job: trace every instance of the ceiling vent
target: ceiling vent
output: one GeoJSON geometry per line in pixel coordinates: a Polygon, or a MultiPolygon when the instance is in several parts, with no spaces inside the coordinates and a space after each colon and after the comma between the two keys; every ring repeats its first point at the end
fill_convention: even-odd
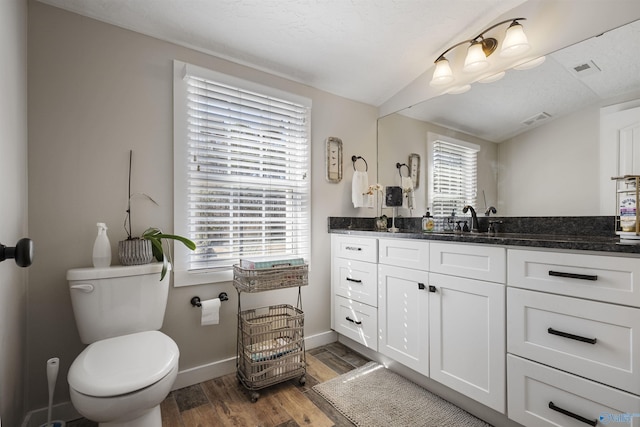
{"type": "Polygon", "coordinates": [[[576,65],[569,68],[570,71],[577,77],[581,78],[601,72],[601,69],[596,65],[594,61],[590,60],[589,61],[582,63],[576,65]]]}
{"type": "Polygon", "coordinates": [[[552,116],[551,115],[545,112],[541,112],[527,119],[522,122],[525,126],[530,126],[537,123],[544,121],[550,118],[552,116]]]}

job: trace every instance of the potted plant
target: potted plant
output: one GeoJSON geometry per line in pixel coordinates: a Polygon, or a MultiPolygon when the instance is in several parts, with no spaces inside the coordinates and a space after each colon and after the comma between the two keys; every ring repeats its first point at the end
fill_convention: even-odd
{"type": "Polygon", "coordinates": [[[170,239],[182,242],[185,246],[191,250],[196,250],[196,244],[189,239],[179,235],[169,234],[165,234],[159,228],[151,227],[143,232],[141,239],[151,243],[153,256],[158,261],[163,262],[160,281],[162,280],[166,274],[168,267],[168,258],[166,255],[165,257],[162,239],[170,239]]]}
{"type": "Polygon", "coordinates": [[[159,228],[153,227],[147,228],[140,237],[132,237],[131,214],[131,201],[133,196],[141,195],[157,205],[159,204],[146,194],[142,193],[131,194],[131,173],[132,151],[130,151],[129,168],[129,188],[128,201],[125,220],[125,229],[127,233],[127,239],[118,242],[118,251],[119,259],[122,265],[138,265],[150,263],[154,258],[158,261],[163,263],[160,280],[164,278],[168,270],[168,262],[171,260],[165,254],[163,246],[163,239],[168,239],[180,241],[187,247],[192,250],[196,250],[196,244],[188,238],[173,234],[165,234],[159,228]]]}

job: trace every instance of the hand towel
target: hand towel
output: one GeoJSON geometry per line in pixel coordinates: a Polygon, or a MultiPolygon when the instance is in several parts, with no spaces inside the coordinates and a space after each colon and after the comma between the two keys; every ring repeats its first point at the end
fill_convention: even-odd
{"type": "Polygon", "coordinates": [[[401,186],[403,190],[403,208],[413,209],[415,205],[415,196],[413,186],[413,180],[409,177],[401,177],[401,186]]]}
{"type": "Polygon", "coordinates": [[[354,171],[352,182],[352,201],[355,208],[367,207],[369,203],[373,203],[368,199],[372,199],[366,194],[368,191],[368,176],[366,172],[362,171],[354,171]]]}

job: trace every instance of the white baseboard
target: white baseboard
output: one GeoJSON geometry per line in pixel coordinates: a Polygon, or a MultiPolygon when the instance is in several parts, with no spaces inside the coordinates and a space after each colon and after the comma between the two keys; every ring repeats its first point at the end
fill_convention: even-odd
{"type": "MultiPolygon", "coordinates": [[[[236,368],[235,355],[234,357],[187,369],[179,372],[171,390],[175,390],[193,385],[235,372],[236,368]]],[[[75,409],[70,402],[64,402],[53,406],[52,411],[52,416],[53,420],[58,420],[71,421],[82,417],[75,409]]],[[[337,334],[333,331],[328,331],[311,336],[305,337],[305,349],[311,349],[337,341],[337,334]]],[[[21,427],[38,427],[47,422],[47,408],[41,408],[28,413],[23,422],[21,427]]]]}
{"type": "MultiPolygon", "coordinates": [[[[180,371],[171,390],[175,390],[193,385],[235,372],[236,368],[236,356],[230,358],[210,363],[211,364],[202,365],[180,371]]],[[[311,349],[337,341],[337,334],[333,331],[328,331],[316,335],[305,337],[305,349],[311,349]]]]}

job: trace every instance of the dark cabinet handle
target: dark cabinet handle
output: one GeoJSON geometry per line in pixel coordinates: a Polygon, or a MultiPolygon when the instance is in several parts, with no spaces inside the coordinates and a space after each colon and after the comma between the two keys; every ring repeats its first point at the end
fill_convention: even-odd
{"type": "Polygon", "coordinates": [[[425,288],[425,284],[423,283],[418,283],[418,289],[420,290],[424,290],[425,288]]]}
{"type": "Polygon", "coordinates": [[[597,419],[591,420],[579,415],[564,409],[557,406],[552,402],[550,401],[548,405],[549,408],[562,414],[570,417],[577,420],[594,427],[597,425],[598,421],[597,419]]]}
{"type": "Polygon", "coordinates": [[[554,335],[583,342],[591,344],[596,344],[597,340],[597,338],[589,338],[576,335],[560,331],[555,330],[552,328],[548,328],[548,333],[554,335]]]}
{"type": "Polygon", "coordinates": [[[358,279],[354,279],[347,277],[346,280],[351,282],[358,283],[362,283],[362,280],[358,279]]]}
{"type": "Polygon", "coordinates": [[[548,272],[549,276],[553,276],[566,278],[570,278],[582,280],[596,281],[598,277],[597,275],[588,275],[573,273],[562,272],[554,271],[551,270],[548,272]]]}
{"type": "Polygon", "coordinates": [[[362,251],[362,248],[360,247],[347,246],[346,245],[345,250],[356,251],[362,251]]]}
{"type": "Polygon", "coordinates": [[[429,285],[429,292],[434,293],[438,292],[437,291],[437,288],[433,285],[429,285]]]}
{"type": "Polygon", "coordinates": [[[347,316],[346,319],[348,321],[357,324],[355,325],[360,325],[363,323],[360,321],[356,321],[347,316]]]}

